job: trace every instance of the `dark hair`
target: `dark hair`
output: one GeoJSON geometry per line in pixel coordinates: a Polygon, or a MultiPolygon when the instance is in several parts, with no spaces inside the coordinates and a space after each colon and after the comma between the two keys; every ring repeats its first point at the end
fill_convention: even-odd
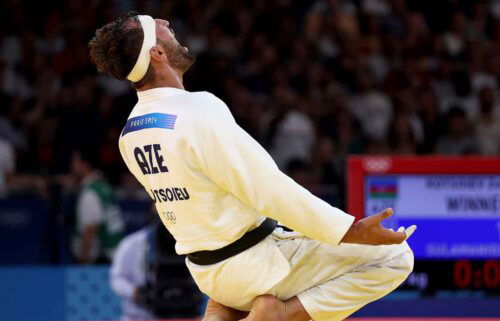
{"type": "Polygon", "coordinates": [[[98,151],[97,151],[95,146],[88,144],[81,144],[75,148],[74,152],[76,152],[81,160],[86,163],[92,168],[94,169],[99,168],[100,164],[99,156],[98,151]]]}
{"type": "MultiPolygon", "coordinates": [[[[98,72],[122,80],[124,80],[133,68],[139,55],[144,37],[143,30],[139,27],[138,12],[131,11],[121,16],[115,20],[98,29],[95,35],[89,43],[90,55],[92,62],[96,65],[98,72]]],[[[155,78],[154,68],[150,64],[144,78],[132,85],[136,88],[140,88],[155,78]]]]}
{"type": "Polygon", "coordinates": [[[449,120],[456,118],[466,118],[467,116],[466,112],[465,111],[461,106],[455,104],[451,106],[447,114],[448,121],[449,120]]]}
{"type": "Polygon", "coordinates": [[[308,169],[307,163],[302,160],[297,158],[294,158],[289,161],[286,166],[286,171],[288,174],[292,174],[298,171],[307,171],[308,169]]]}

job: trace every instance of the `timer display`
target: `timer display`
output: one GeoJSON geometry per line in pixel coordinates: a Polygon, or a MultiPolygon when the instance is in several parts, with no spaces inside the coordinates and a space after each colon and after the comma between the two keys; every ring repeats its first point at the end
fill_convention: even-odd
{"type": "Polygon", "coordinates": [[[500,291],[500,261],[494,260],[490,260],[483,262],[475,262],[467,260],[460,260],[454,263],[453,278],[453,282],[456,287],[460,289],[467,288],[475,288],[496,289],[500,291]]]}
{"type": "Polygon", "coordinates": [[[500,295],[500,260],[450,260],[444,261],[438,260],[428,261],[416,260],[414,271],[403,285],[403,288],[412,289],[417,289],[429,294],[434,294],[438,291],[454,291],[461,290],[482,291],[487,295],[492,295],[496,296],[500,295]]]}

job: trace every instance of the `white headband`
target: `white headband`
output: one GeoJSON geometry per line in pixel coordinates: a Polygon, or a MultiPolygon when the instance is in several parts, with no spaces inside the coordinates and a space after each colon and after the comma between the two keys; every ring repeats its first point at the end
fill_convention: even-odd
{"type": "Polygon", "coordinates": [[[127,79],[133,82],[138,82],[143,78],[147,71],[149,66],[150,60],[150,49],[156,45],[156,25],[155,21],[151,16],[145,15],[139,15],[138,18],[142,27],[144,37],[141,49],[139,55],[135,64],[131,72],[128,74],[127,79]]]}

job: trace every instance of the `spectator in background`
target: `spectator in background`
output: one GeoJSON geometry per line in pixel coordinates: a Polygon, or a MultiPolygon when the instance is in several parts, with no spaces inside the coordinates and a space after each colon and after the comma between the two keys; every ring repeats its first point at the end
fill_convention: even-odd
{"type": "Polygon", "coordinates": [[[486,155],[497,155],[500,151],[500,119],[498,119],[498,115],[494,111],[495,105],[493,89],[486,87],[481,89],[479,94],[480,108],[480,112],[477,120],[475,124],[476,137],[478,142],[478,148],[481,154],[486,155]]]}
{"type": "Polygon", "coordinates": [[[146,256],[148,245],[148,238],[150,235],[152,227],[148,226],[129,235],[122,240],[119,245],[114,256],[110,273],[110,280],[111,286],[115,293],[122,298],[122,315],[121,320],[148,320],[155,319],[154,314],[146,306],[146,295],[145,291],[146,279],[146,256]]]}
{"type": "Polygon", "coordinates": [[[475,140],[471,133],[466,113],[464,110],[457,106],[453,106],[449,111],[447,117],[447,133],[437,141],[436,151],[441,154],[452,155],[462,155],[471,154],[477,151],[476,141],[475,140]]]}
{"type": "Polygon", "coordinates": [[[343,206],[343,183],[342,162],[336,156],[336,146],[334,140],[329,137],[323,136],[318,139],[318,142],[312,152],[313,158],[312,156],[311,168],[316,184],[316,195],[320,197],[328,202],[337,206],[343,206]]]}
{"type": "Polygon", "coordinates": [[[296,108],[286,111],[283,116],[276,125],[275,133],[272,142],[272,146],[273,146],[271,154],[279,167],[283,169],[287,167],[289,162],[294,159],[299,159],[305,161],[309,160],[311,148],[315,142],[315,131],[313,122],[309,116],[306,109],[307,104],[297,104],[296,108]]]}
{"type": "MultiPolygon", "coordinates": [[[[175,240],[171,234],[166,230],[162,222],[158,220],[153,225],[148,238],[148,250],[146,256],[146,280],[145,289],[147,306],[153,311],[156,317],[162,319],[179,318],[193,319],[198,317],[203,314],[205,305],[207,298],[202,295],[194,281],[185,263],[185,257],[177,254],[175,250],[175,240]]],[[[164,212],[159,214],[167,220],[170,213],[164,212]]]]}
{"type": "Polygon", "coordinates": [[[374,86],[371,71],[365,68],[366,69],[360,69],[356,74],[357,80],[357,92],[350,98],[349,107],[351,112],[361,124],[364,134],[376,141],[383,141],[387,135],[392,115],[392,106],[390,100],[386,94],[378,90],[374,86]]]}
{"type": "Polygon", "coordinates": [[[311,191],[314,180],[309,164],[300,159],[292,159],[287,163],[286,173],[296,182],[307,189],[311,191]]]}
{"type": "MultiPolygon", "coordinates": [[[[445,125],[450,108],[457,105],[464,109],[470,124],[461,135],[469,140],[475,135],[482,154],[498,155],[495,115],[499,113],[494,104],[491,119],[481,88],[491,88],[494,97],[500,97],[500,1],[443,0],[438,2],[420,1],[356,0],[270,1],[118,1],[114,0],[50,2],[17,1],[0,1],[0,15],[4,26],[0,32],[0,135],[16,152],[15,175],[9,175],[9,189],[44,190],[41,178],[30,174],[65,174],[69,169],[72,148],[91,140],[99,154],[99,167],[113,185],[136,187],[137,181],[126,171],[115,143],[129,112],[124,106],[133,105],[137,99],[127,83],[97,75],[88,58],[87,41],[96,26],[134,8],[142,12],[168,18],[181,41],[187,43],[190,51],[198,55],[198,63],[186,76],[186,86],[194,91],[209,90],[230,103],[236,122],[269,149],[281,169],[294,159],[310,162],[316,156],[310,154],[319,144],[317,137],[328,136],[333,139],[337,171],[342,175],[344,158],[353,153],[412,153],[416,144],[418,154],[456,151],[457,142],[450,143],[450,134],[445,125]],[[389,134],[390,129],[404,134],[401,138],[389,134]],[[413,133],[406,131],[409,119],[413,133]],[[401,109],[411,114],[400,117],[401,109]],[[342,99],[331,98],[341,92],[342,99]]],[[[329,180],[328,170],[311,170],[326,173],[319,181],[329,180]]]]}
{"type": "Polygon", "coordinates": [[[0,197],[4,197],[7,193],[7,189],[9,176],[13,174],[15,170],[15,157],[13,149],[11,145],[4,139],[0,138],[0,197]]]}
{"type": "Polygon", "coordinates": [[[44,178],[36,175],[17,173],[16,168],[16,155],[14,146],[10,142],[9,140],[5,139],[0,136],[0,198],[8,196],[16,193],[32,195],[34,192],[43,197],[47,197],[47,185],[44,178]]]}
{"type": "Polygon", "coordinates": [[[417,147],[415,135],[411,122],[411,115],[407,112],[400,112],[396,114],[391,127],[389,131],[388,138],[389,143],[392,151],[396,154],[408,155],[412,155],[416,153],[416,147],[417,147]]]}
{"type": "Polygon", "coordinates": [[[124,224],[112,190],[110,186],[97,170],[97,160],[96,151],[87,146],[74,152],[72,156],[72,172],[80,183],[80,189],[77,200],[76,209],[76,219],[75,234],[73,240],[73,253],[79,263],[102,263],[111,261],[113,253],[122,237],[124,228],[124,224]]]}
{"type": "Polygon", "coordinates": [[[312,154],[313,154],[312,167],[313,168],[318,181],[323,185],[328,186],[336,186],[339,182],[338,174],[335,162],[335,143],[331,138],[327,137],[320,137],[318,140],[317,146],[313,149],[312,154]]]}
{"type": "Polygon", "coordinates": [[[153,223],[123,239],[119,246],[113,259],[110,275],[110,282],[113,289],[122,299],[122,320],[142,320],[176,318],[192,318],[200,316],[203,312],[204,298],[197,288],[185,265],[183,257],[178,256],[175,252],[175,240],[164,228],[161,222],[157,219],[153,223]]]}
{"type": "Polygon", "coordinates": [[[443,127],[445,120],[443,116],[439,114],[437,98],[431,90],[423,90],[417,95],[419,102],[419,113],[422,120],[424,133],[423,135],[424,139],[419,148],[420,153],[427,154],[435,151],[435,145],[438,139],[445,130],[443,127]]]}
{"type": "Polygon", "coordinates": [[[451,76],[451,82],[453,86],[454,90],[454,95],[446,98],[448,98],[448,110],[454,106],[458,105],[464,110],[469,121],[472,121],[476,119],[478,114],[478,102],[477,97],[473,94],[471,85],[470,80],[470,76],[467,71],[460,70],[455,72],[451,76]]]}

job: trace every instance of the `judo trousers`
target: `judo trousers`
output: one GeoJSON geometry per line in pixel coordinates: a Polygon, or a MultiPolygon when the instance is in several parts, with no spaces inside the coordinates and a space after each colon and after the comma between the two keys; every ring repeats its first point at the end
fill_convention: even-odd
{"type": "Polygon", "coordinates": [[[270,294],[284,300],[297,296],[312,319],[318,321],[332,321],[343,320],[365,305],[384,296],[398,287],[413,270],[413,254],[408,244],[374,246],[342,243],[336,247],[310,239],[295,232],[287,232],[279,227],[260,244],[228,260],[233,262],[219,263],[213,266],[197,266],[188,261],[187,264],[194,278],[201,290],[218,302],[248,312],[255,297],[262,294],[270,294]],[[267,274],[268,280],[272,286],[267,288],[263,286],[267,274]],[[280,254],[272,253],[271,249],[277,249],[280,254]],[[252,265],[262,257],[260,264],[252,265]],[[284,266],[282,258],[287,262],[284,266]],[[286,270],[282,274],[279,270],[286,270]]]}

